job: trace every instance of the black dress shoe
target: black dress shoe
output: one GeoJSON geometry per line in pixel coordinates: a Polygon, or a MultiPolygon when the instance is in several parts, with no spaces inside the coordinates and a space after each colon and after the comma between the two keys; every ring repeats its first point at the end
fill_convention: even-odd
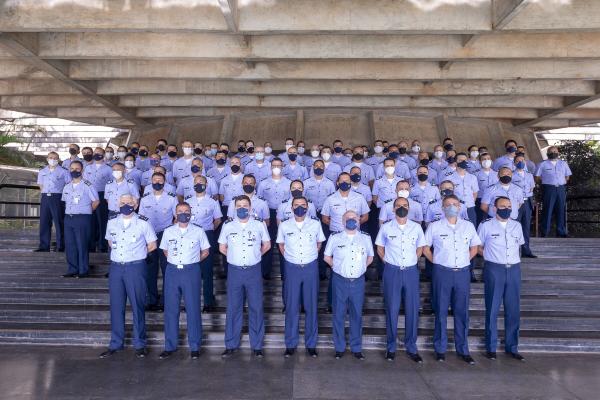
{"type": "Polygon", "coordinates": [[[62,277],[65,278],[73,278],[78,276],[78,274],[74,273],[66,273],[68,274],[63,274],[62,277]]]}
{"type": "Polygon", "coordinates": [[[107,273],[103,276],[106,278],[109,278],[109,273],[107,273]]]}
{"type": "Polygon", "coordinates": [[[141,349],[136,349],[135,352],[136,357],[142,359],[140,358],[145,358],[148,354],[148,350],[145,348],[139,348],[141,349]]]}
{"type": "Polygon", "coordinates": [[[112,349],[108,349],[100,354],[99,357],[101,359],[110,357],[115,354],[121,350],[112,349]]]}
{"type": "Polygon", "coordinates": [[[538,256],[532,253],[528,253],[526,254],[522,254],[522,257],[525,258],[538,258],[538,256]]]}
{"type": "Polygon", "coordinates": [[[363,352],[353,352],[353,355],[356,359],[361,360],[365,360],[365,356],[361,353],[363,352]]]}
{"type": "Polygon", "coordinates": [[[343,357],[344,353],[345,352],[335,352],[335,359],[339,360],[340,359],[343,357]]]}
{"type": "Polygon", "coordinates": [[[523,356],[516,352],[507,352],[507,355],[519,361],[525,361],[525,358],[523,356]]]}
{"type": "Polygon", "coordinates": [[[476,277],[475,276],[471,276],[471,283],[476,283],[478,282],[476,277]]]}
{"type": "Polygon", "coordinates": [[[474,359],[469,355],[461,354],[457,355],[465,362],[469,364],[470,365],[474,365],[475,363],[474,359]]]}
{"type": "Polygon", "coordinates": [[[284,353],[284,357],[287,358],[291,357],[295,352],[296,349],[294,348],[286,348],[285,352],[284,353]]]}
{"type": "Polygon", "coordinates": [[[145,306],[145,311],[152,312],[156,312],[160,311],[160,306],[157,304],[150,304],[145,306]]]}
{"type": "Polygon", "coordinates": [[[198,351],[191,351],[190,356],[192,360],[196,360],[199,359],[200,355],[200,352],[198,351]]]}
{"type": "Polygon", "coordinates": [[[75,277],[79,279],[88,278],[90,276],[87,272],[86,274],[79,274],[75,277]]]}
{"type": "Polygon", "coordinates": [[[389,361],[394,361],[395,357],[395,352],[386,352],[385,357],[386,360],[389,361]]]}
{"type": "Polygon", "coordinates": [[[286,307],[285,306],[283,307],[281,312],[282,312],[284,315],[286,311],[286,307]]]}
{"type": "Polygon", "coordinates": [[[39,248],[32,251],[36,252],[50,252],[50,249],[46,249],[39,248]]]}
{"type": "Polygon", "coordinates": [[[253,354],[256,358],[263,358],[264,356],[264,354],[262,350],[255,350],[254,349],[253,354]]]}
{"type": "Polygon", "coordinates": [[[307,348],[307,352],[309,356],[313,358],[317,358],[318,356],[318,352],[317,354],[316,348],[307,348]]]}
{"type": "Polygon", "coordinates": [[[497,358],[496,352],[491,352],[487,351],[485,354],[485,357],[491,360],[496,360],[497,358]]]}
{"type": "Polygon", "coordinates": [[[423,360],[421,356],[417,353],[407,353],[407,356],[413,361],[417,363],[423,363],[423,360]]]}
{"type": "Polygon", "coordinates": [[[175,351],[168,351],[164,350],[159,356],[159,359],[166,359],[170,357],[175,351]]]}
{"type": "Polygon", "coordinates": [[[205,305],[202,310],[202,313],[210,313],[215,311],[215,306],[209,305],[205,305]]]}
{"type": "Polygon", "coordinates": [[[330,314],[332,313],[332,306],[328,306],[327,309],[327,313],[330,314]]]}
{"type": "Polygon", "coordinates": [[[221,355],[222,358],[228,358],[232,356],[237,350],[238,349],[226,349],[221,355]]]}
{"type": "Polygon", "coordinates": [[[435,355],[436,361],[441,362],[445,362],[445,354],[441,353],[435,353],[435,355]]]}

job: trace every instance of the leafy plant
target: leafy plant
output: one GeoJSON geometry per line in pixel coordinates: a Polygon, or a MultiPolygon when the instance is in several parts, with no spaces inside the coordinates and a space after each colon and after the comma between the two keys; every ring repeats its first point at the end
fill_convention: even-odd
{"type": "Polygon", "coordinates": [[[569,164],[573,175],[570,179],[571,186],[584,187],[591,189],[597,188],[600,181],[600,154],[599,143],[596,141],[579,141],[571,140],[561,142],[560,147],[560,152],[562,156],[569,164]]]}

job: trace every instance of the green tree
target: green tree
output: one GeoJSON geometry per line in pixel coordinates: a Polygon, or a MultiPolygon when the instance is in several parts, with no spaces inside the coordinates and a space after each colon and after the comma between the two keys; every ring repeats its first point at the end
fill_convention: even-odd
{"type": "Polygon", "coordinates": [[[597,141],[580,141],[570,140],[561,142],[559,146],[562,157],[568,162],[573,174],[570,180],[571,185],[579,187],[586,187],[592,189],[597,187],[600,182],[600,153],[597,141]]]}

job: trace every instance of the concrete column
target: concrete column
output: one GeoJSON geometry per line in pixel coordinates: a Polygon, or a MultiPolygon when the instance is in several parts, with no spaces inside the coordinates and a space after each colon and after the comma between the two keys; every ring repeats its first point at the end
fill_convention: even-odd
{"type": "Polygon", "coordinates": [[[442,143],[443,139],[447,137],[448,137],[447,120],[447,115],[444,114],[437,117],[435,117],[436,126],[438,135],[439,137],[440,143],[442,143]]]}
{"type": "Polygon", "coordinates": [[[304,129],[305,125],[304,118],[304,111],[302,110],[297,110],[296,113],[296,128],[295,137],[296,143],[299,141],[304,141],[304,129]]]}
{"type": "Polygon", "coordinates": [[[220,138],[221,142],[230,143],[231,140],[233,136],[233,131],[235,124],[235,117],[233,113],[228,113],[230,114],[225,115],[221,132],[221,134],[220,138]]]}

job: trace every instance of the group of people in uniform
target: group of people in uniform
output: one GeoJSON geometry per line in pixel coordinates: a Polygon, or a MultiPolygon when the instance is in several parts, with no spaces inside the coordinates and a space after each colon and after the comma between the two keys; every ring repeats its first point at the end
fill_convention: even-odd
{"type": "Polygon", "coordinates": [[[382,279],[387,337],[386,360],[396,358],[399,310],[404,304],[404,348],[410,360],[424,362],[417,349],[420,302],[420,278],[431,280],[431,304],[435,319],[433,342],[437,361],[444,361],[447,348],[447,318],[449,307],[453,312],[455,350],[461,359],[473,365],[468,345],[470,284],[476,280],[473,270],[475,256],[483,257],[486,357],[495,360],[498,341],[497,324],[500,308],[504,304],[505,353],[518,360],[524,360],[518,351],[519,329],[520,257],[534,257],[529,242],[535,188],[540,185],[543,196],[542,234],[549,235],[554,219],[558,236],[566,237],[565,217],[566,185],[571,174],[568,164],[559,158],[559,147],[549,147],[546,160],[536,166],[514,140],[505,141],[506,153],[494,160],[485,147],[469,146],[465,152],[456,149],[450,137],[427,152],[418,141],[393,143],[376,139],[372,146],[345,147],[341,140],[306,148],[304,143],[287,138],[283,153],[274,156],[271,143],[257,145],[251,140],[239,142],[235,153],[227,143],[205,145],[184,140],[181,149],[161,138],[153,148],[135,143],[115,149],[69,146],[70,158],[60,162],[57,152],[48,153],[48,165],[39,172],[38,181],[41,191],[40,240],[38,251],[65,251],[68,267],[64,278],[88,278],[90,252],[109,252],[111,262],[108,274],[112,339],[101,357],[109,357],[124,348],[126,303],[128,298],[133,312],[133,344],[137,357],[146,357],[145,312],[164,311],[165,347],[159,358],[168,358],[177,350],[182,297],[187,317],[187,333],[191,359],[199,358],[202,338],[202,314],[215,311],[213,268],[221,257],[227,293],[224,357],[230,357],[240,348],[244,305],[247,300],[249,343],[255,357],[263,357],[264,323],[263,282],[272,278],[273,257],[279,257],[285,320],[285,357],[292,357],[298,348],[301,311],[305,314],[304,345],[309,356],[317,358],[319,281],[328,280],[327,311],[332,313],[332,334],[336,359],[343,357],[349,345],[352,356],[362,360],[362,315],[367,267],[377,266],[370,279],[382,279]],[[56,247],[51,249],[51,227],[55,228],[56,247]],[[349,319],[349,340],[346,344],[345,319],[349,319]],[[163,278],[162,293],[157,286],[159,270],[163,278]],[[419,258],[425,257],[423,277],[419,268],[419,258]]]}

